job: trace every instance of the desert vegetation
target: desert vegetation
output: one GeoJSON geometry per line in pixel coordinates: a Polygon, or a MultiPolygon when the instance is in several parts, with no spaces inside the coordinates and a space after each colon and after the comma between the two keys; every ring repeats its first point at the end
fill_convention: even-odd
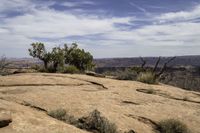
{"type": "Polygon", "coordinates": [[[44,44],[42,43],[34,43],[30,45],[33,47],[29,49],[29,53],[33,58],[37,58],[43,62],[44,66],[44,67],[43,71],[48,72],[59,72],[57,71],[63,72],[76,73],[79,71],[77,70],[83,71],[92,69],[94,66],[93,61],[93,57],[89,52],[85,52],[85,50],[83,49],[78,48],[78,46],[76,43],[72,43],[72,44],[69,48],[67,44],[65,44],[63,48],[59,47],[55,47],[51,49],[53,50],[50,52],[47,51],[44,44]]]}
{"type": "Polygon", "coordinates": [[[200,71],[199,66],[200,66],[199,62],[200,56],[177,56],[177,57],[173,59],[172,57],[155,57],[133,58],[122,58],[102,59],[98,59],[94,60],[94,61],[96,65],[95,71],[102,74],[109,75],[117,79],[128,80],[137,80],[137,76],[139,72],[143,72],[148,71],[146,72],[153,71],[153,70],[157,61],[160,60],[158,65],[157,68],[156,72],[158,75],[161,71],[164,65],[165,65],[163,73],[159,76],[158,77],[156,81],[159,82],[170,85],[178,87],[183,89],[195,91],[200,91],[200,71]],[[145,71],[142,69],[142,65],[144,65],[145,71]],[[131,72],[133,74],[130,76],[131,72]],[[167,63],[166,65],[164,64],[167,63]],[[128,69],[128,74],[127,72],[128,69]]]}
{"type": "Polygon", "coordinates": [[[3,57],[0,57],[0,75],[7,75],[8,73],[7,69],[6,69],[10,63],[11,62],[8,62],[5,56],[1,56],[3,57]]]}
{"type": "Polygon", "coordinates": [[[109,120],[101,115],[101,113],[97,110],[92,111],[88,116],[77,119],[73,116],[68,114],[65,109],[57,109],[48,112],[48,115],[54,118],[65,122],[75,126],[81,129],[82,129],[96,133],[118,133],[117,128],[117,126],[113,123],[109,122],[109,120]]]}
{"type": "Polygon", "coordinates": [[[180,121],[175,119],[166,119],[168,120],[163,120],[158,123],[158,127],[157,130],[161,133],[190,133],[190,132],[186,125],[180,121]]]}
{"type": "Polygon", "coordinates": [[[159,80],[162,75],[168,68],[168,66],[167,65],[177,57],[174,57],[170,58],[164,62],[162,67],[160,67],[161,57],[159,57],[156,61],[154,65],[154,67],[145,67],[146,63],[147,63],[145,59],[141,57],[140,58],[141,62],[141,66],[136,66],[128,68],[126,68],[123,70],[110,71],[104,72],[105,75],[109,75],[113,76],[117,79],[124,80],[134,80],[145,83],[150,84],[156,84],[159,80]]]}
{"type": "Polygon", "coordinates": [[[137,81],[149,84],[153,84],[157,83],[157,79],[155,78],[155,74],[151,72],[143,72],[139,73],[139,75],[137,77],[137,81]]]}

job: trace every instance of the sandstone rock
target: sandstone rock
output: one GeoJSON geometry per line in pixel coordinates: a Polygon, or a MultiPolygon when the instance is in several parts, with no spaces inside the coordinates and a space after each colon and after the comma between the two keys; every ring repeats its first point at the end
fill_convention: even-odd
{"type": "Polygon", "coordinates": [[[11,113],[9,111],[0,111],[0,128],[10,125],[8,124],[12,122],[11,113]]]}
{"type": "Polygon", "coordinates": [[[86,75],[97,77],[106,77],[104,75],[95,73],[96,72],[90,71],[86,71],[86,73],[85,71],[86,75]]]}

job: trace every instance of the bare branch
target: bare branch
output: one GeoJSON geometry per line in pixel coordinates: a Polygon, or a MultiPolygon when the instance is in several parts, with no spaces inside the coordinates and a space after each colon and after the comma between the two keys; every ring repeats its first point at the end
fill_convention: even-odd
{"type": "Polygon", "coordinates": [[[156,77],[159,77],[162,73],[163,75],[163,73],[166,69],[168,64],[176,58],[177,57],[173,57],[171,58],[167,61],[165,62],[162,68],[158,74],[156,74],[156,77]]]}
{"type": "Polygon", "coordinates": [[[159,62],[160,64],[161,57],[159,57],[158,60],[157,60],[153,70],[153,72],[156,72],[159,62]]]}
{"type": "Polygon", "coordinates": [[[141,56],[140,59],[142,61],[141,68],[144,68],[145,64],[146,66],[146,62],[141,56]]]}

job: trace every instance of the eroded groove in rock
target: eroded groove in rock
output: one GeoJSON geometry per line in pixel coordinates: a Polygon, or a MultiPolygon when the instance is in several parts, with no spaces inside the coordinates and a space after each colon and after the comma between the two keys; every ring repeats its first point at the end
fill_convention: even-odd
{"type": "Polygon", "coordinates": [[[104,89],[109,89],[102,84],[97,82],[96,82],[82,79],[70,77],[66,77],[69,78],[79,80],[90,83],[91,84],[99,86],[103,88],[104,89]]]}
{"type": "Polygon", "coordinates": [[[27,90],[16,89],[14,90],[6,90],[0,91],[0,93],[5,94],[22,94],[27,92],[27,90]]]}
{"type": "Polygon", "coordinates": [[[194,103],[200,104],[200,101],[196,101],[187,99],[184,99],[172,97],[168,96],[170,97],[166,97],[168,98],[176,100],[189,102],[194,103]]]}
{"type": "Polygon", "coordinates": [[[148,118],[140,116],[136,116],[131,114],[126,114],[127,117],[130,117],[139,121],[145,124],[150,125],[153,129],[157,129],[158,125],[156,122],[148,118]]]}
{"type": "Polygon", "coordinates": [[[24,86],[78,86],[89,85],[91,84],[76,84],[78,85],[74,84],[75,85],[71,84],[13,84],[11,85],[0,85],[0,87],[11,87],[24,86]]]}
{"type": "Polygon", "coordinates": [[[7,126],[12,122],[11,113],[5,110],[1,110],[0,113],[0,128],[2,128],[7,126]]]}
{"type": "Polygon", "coordinates": [[[151,92],[147,89],[136,89],[136,91],[143,93],[155,95],[170,99],[181,101],[195,103],[200,104],[200,101],[196,101],[182,98],[179,98],[173,97],[167,94],[163,93],[159,92],[161,91],[155,90],[153,91],[155,92],[149,93],[151,92]]]}
{"type": "Polygon", "coordinates": [[[191,93],[193,94],[200,97],[200,94],[198,93],[191,93]]]}
{"type": "Polygon", "coordinates": [[[22,105],[22,106],[26,106],[37,110],[39,111],[46,112],[48,111],[38,106],[33,105],[25,101],[21,102],[18,102],[13,100],[9,100],[4,97],[0,97],[1,100],[5,100],[6,101],[11,102],[22,105]]]}
{"type": "Polygon", "coordinates": [[[48,111],[38,106],[33,105],[25,101],[21,103],[18,103],[24,106],[27,106],[34,109],[38,110],[39,111],[46,112],[48,111]]]}
{"type": "Polygon", "coordinates": [[[102,91],[102,89],[93,90],[89,90],[85,89],[81,91],[91,92],[95,92],[102,91]]]}
{"type": "MultiPolygon", "coordinates": [[[[104,89],[109,89],[107,87],[100,83],[88,80],[86,80],[79,78],[75,78],[66,76],[58,75],[54,75],[54,77],[58,77],[67,78],[78,80],[90,83],[91,84],[97,85],[102,87],[104,89]]],[[[48,75],[44,74],[41,76],[51,76],[53,75],[48,75]]]]}
{"type": "Polygon", "coordinates": [[[109,89],[102,84],[92,81],[85,80],[86,82],[90,82],[92,84],[100,86],[105,89],[109,89]]]}
{"type": "Polygon", "coordinates": [[[130,101],[122,101],[123,104],[130,104],[139,105],[141,104],[130,101]]]}

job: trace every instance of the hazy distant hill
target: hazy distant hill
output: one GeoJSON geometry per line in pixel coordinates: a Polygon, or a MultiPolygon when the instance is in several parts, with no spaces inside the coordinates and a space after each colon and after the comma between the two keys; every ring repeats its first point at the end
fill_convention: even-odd
{"type": "MultiPolygon", "coordinates": [[[[141,65],[142,62],[141,62],[140,58],[105,58],[103,59],[95,59],[95,61],[94,61],[98,68],[99,67],[127,67],[141,65]]],[[[200,55],[196,55],[198,56],[180,56],[176,57],[176,59],[169,65],[174,66],[200,66],[200,55]]],[[[143,58],[147,61],[147,65],[150,66],[154,65],[158,57],[147,57],[143,58]]],[[[167,60],[171,57],[163,57],[161,61],[161,64],[167,60]]]]}
{"type": "Polygon", "coordinates": [[[12,63],[8,66],[11,68],[30,68],[28,67],[33,66],[37,64],[41,64],[42,62],[40,60],[31,58],[8,58],[8,61],[12,63]]]}
{"type": "MultiPolygon", "coordinates": [[[[95,59],[94,62],[95,63],[97,67],[126,67],[142,65],[140,64],[142,63],[139,57],[134,57],[136,58],[109,58],[99,59],[95,59]]],[[[198,56],[180,56],[176,57],[176,59],[169,65],[174,66],[195,66],[200,67],[200,55],[196,55],[198,56]]],[[[37,59],[29,58],[10,58],[9,61],[12,62],[13,65],[17,67],[26,67],[31,66],[35,64],[41,64],[42,62],[37,59]]],[[[146,66],[147,65],[150,66],[154,65],[158,58],[159,57],[144,57],[144,58],[147,62],[146,66]]],[[[167,60],[171,57],[162,57],[161,63],[159,64],[163,65],[161,64],[167,60]]]]}

